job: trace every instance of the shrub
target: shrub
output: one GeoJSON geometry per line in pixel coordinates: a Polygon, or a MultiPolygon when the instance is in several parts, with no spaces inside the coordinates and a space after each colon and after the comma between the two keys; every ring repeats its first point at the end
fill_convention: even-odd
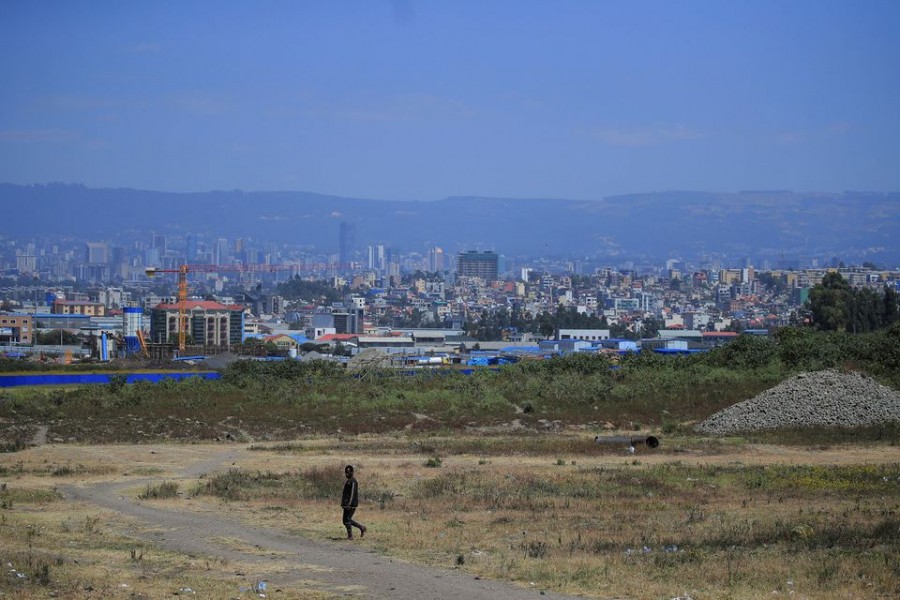
{"type": "Polygon", "coordinates": [[[144,492],[139,495],[139,499],[163,499],[176,497],[178,490],[178,484],[175,482],[165,482],[155,485],[147,484],[144,492]]]}
{"type": "Polygon", "coordinates": [[[111,393],[115,393],[119,391],[126,386],[127,382],[127,376],[123,374],[114,374],[109,377],[109,381],[107,385],[108,389],[111,393]]]}
{"type": "Polygon", "coordinates": [[[743,369],[754,369],[763,367],[769,364],[775,357],[775,343],[766,337],[751,335],[741,335],[726,345],[713,349],[708,355],[705,361],[709,365],[743,369]]]}
{"type": "Polygon", "coordinates": [[[249,498],[248,488],[253,484],[253,476],[246,472],[240,469],[232,468],[227,471],[227,473],[215,476],[203,484],[196,492],[211,495],[226,500],[245,500],[249,498]]]}

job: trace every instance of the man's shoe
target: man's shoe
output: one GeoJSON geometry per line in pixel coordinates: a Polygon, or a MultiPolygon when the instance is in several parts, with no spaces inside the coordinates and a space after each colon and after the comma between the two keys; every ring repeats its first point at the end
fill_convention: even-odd
{"type": "Polygon", "coordinates": [[[365,534],[367,530],[367,527],[363,526],[360,531],[360,538],[364,537],[365,534]]]}

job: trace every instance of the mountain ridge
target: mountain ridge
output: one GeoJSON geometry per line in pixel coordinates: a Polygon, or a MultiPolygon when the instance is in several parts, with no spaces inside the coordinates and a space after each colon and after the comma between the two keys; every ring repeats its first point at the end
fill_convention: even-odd
{"type": "Polygon", "coordinates": [[[900,192],[795,192],[784,190],[725,192],[700,192],[680,190],[626,194],[591,200],[539,198],[495,198],[473,195],[425,201],[405,201],[354,198],[302,191],[250,191],[168,192],[122,188],[91,188],[78,184],[39,184],[27,186],[1,183],[0,204],[16,231],[2,231],[8,236],[72,235],[97,240],[150,236],[152,232],[174,235],[194,233],[218,237],[239,237],[312,246],[323,252],[337,251],[338,228],[342,220],[353,224],[357,247],[381,242],[405,251],[424,251],[428,245],[439,245],[449,252],[489,248],[508,255],[591,257],[606,260],[659,260],[667,257],[698,258],[713,256],[760,260],[799,256],[900,264],[900,192]]]}

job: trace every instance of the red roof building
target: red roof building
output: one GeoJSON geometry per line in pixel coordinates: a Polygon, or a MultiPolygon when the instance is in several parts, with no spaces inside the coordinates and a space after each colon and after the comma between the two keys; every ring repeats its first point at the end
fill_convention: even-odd
{"type": "MultiPolygon", "coordinates": [[[[188,322],[186,332],[190,339],[190,344],[217,347],[226,347],[242,343],[244,331],[244,305],[224,305],[218,302],[202,300],[189,300],[184,303],[184,312],[188,322]]],[[[150,326],[150,341],[154,343],[177,343],[179,335],[179,319],[182,312],[178,303],[162,303],[151,309],[150,326]]]]}

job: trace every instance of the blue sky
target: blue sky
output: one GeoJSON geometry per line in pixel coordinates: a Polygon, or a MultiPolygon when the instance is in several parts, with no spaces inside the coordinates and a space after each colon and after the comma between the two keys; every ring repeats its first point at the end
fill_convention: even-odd
{"type": "Polygon", "coordinates": [[[796,191],[900,190],[900,2],[871,0],[643,1],[562,0],[404,1],[65,1],[3,0],[0,9],[0,183],[80,182],[92,187],[129,187],[169,191],[246,190],[299,190],[358,197],[431,200],[453,195],[595,199],[614,194],[674,189],[730,192],[745,189],[792,189],[796,191]]]}

